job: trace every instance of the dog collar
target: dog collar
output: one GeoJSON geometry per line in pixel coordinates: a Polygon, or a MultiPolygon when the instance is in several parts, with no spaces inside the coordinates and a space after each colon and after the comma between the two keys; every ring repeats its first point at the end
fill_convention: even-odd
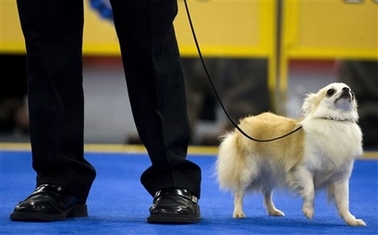
{"type": "Polygon", "coordinates": [[[334,121],[347,122],[355,123],[356,122],[352,119],[340,119],[332,117],[320,117],[320,119],[330,120],[334,121]]]}

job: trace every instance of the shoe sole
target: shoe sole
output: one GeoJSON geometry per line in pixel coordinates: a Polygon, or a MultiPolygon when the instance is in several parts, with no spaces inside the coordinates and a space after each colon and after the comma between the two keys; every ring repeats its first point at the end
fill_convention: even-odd
{"type": "Polygon", "coordinates": [[[32,212],[14,212],[10,215],[10,219],[14,221],[56,221],[63,220],[67,218],[82,217],[86,217],[88,216],[87,207],[86,205],[78,205],[72,207],[65,211],[60,213],[54,213],[32,212]]]}
{"type": "Polygon", "coordinates": [[[200,217],[195,217],[191,215],[185,216],[184,215],[180,216],[174,215],[176,216],[169,216],[155,215],[157,216],[152,215],[147,218],[147,223],[154,224],[189,224],[196,223],[200,222],[200,217]]]}

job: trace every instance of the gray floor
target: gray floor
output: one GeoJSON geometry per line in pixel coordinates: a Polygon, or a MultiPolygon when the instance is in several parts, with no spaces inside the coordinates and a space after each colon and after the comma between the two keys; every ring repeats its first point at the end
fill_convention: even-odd
{"type": "MultiPolygon", "coordinates": [[[[135,127],[131,113],[130,106],[128,99],[123,70],[120,61],[102,61],[98,59],[92,60],[84,60],[84,69],[83,73],[84,79],[85,105],[85,143],[103,143],[124,144],[128,134],[135,131],[135,127]]],[[[286,105],[286,109],[288,116],[294,117],[299,115],[300,107],[305,94],[309,92],[316,92],[318,89],[335,80],[336,76],[333,63],[325,62],[295,62],[290,67],[288,97],[288,101],[286,105]]],[[[196,129],[195,137],[208,132],[217,132],[220,123],[215,123],[201,122],[196,129]]],[[[12,134],[0,135],[1,142],[27,142],[29,137],[16,132],[12,134]]],[[[224,118],[224,114],[219,111],[219,119],[224,118]]]]}

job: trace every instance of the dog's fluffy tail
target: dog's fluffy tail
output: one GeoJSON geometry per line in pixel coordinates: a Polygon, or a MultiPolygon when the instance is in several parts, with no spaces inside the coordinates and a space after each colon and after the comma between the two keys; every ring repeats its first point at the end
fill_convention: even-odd
{"type": "Polygon", "coordinates": [[[242,184],[243,179],[241,177],[244,170],[246,169],[245,164],[246,164],[245,159],[242,158],[243,155],[239,152],[244,150],[241,150],[237,146],[237,141],[238,141],[236,133],[229,133],[224,136],[219,148],[218,158],[216,163],[216,167],[217,179],[221,189],[235,191],[242,184]]]}

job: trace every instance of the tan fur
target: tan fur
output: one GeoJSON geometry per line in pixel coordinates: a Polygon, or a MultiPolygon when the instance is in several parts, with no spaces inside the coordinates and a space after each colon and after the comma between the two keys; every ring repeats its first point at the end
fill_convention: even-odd
{"type": "Polygon", "coordinates": [[[316,94],[310,94],[305,101],[303,107],[304,119],[300,121],[276,115],[272,113],[264,113],[257,116],[251,116],[241,120],[239,126],[244,132],[256,139],[264,140],[279,137],[292,131],[302,124],[302,129],[284,138],[270,142],[259,142],[248,139],[237,130],[225,135],[219,148],[219,153],[216,165],[218,180],[221,188],[232,191],[235,195],[233,218],[245,218],[242,208],[242,201],[246,192],[251,191],[262,192],[264,199],[264,204],[269,215],[276,216],[284,216],[284,213],[276,208],[272,199],[272,193],[275,187],[285,188],[298,193],[303,199],[302,211],[307,218],[312,218],[314,214],[313,204],[316,190],[324,187],[328,188],[329,198],[335,201],[341,217],[350,225],[366,225],[363,221],[354,217],[349,211],[348,192],[348,183],[354,159],[362,154],[361,137],[361,132],[355,121],[358,117],[354,95],[350,102],[346,99],[338,99],[347,85],[340,83],[334,83],[322,89],[316,94]],[[336,95],[327,95],[327,90],[334,89],[336,95]],[[329,107],[333,108],[335,112],[331,112],[329,107]]]}

